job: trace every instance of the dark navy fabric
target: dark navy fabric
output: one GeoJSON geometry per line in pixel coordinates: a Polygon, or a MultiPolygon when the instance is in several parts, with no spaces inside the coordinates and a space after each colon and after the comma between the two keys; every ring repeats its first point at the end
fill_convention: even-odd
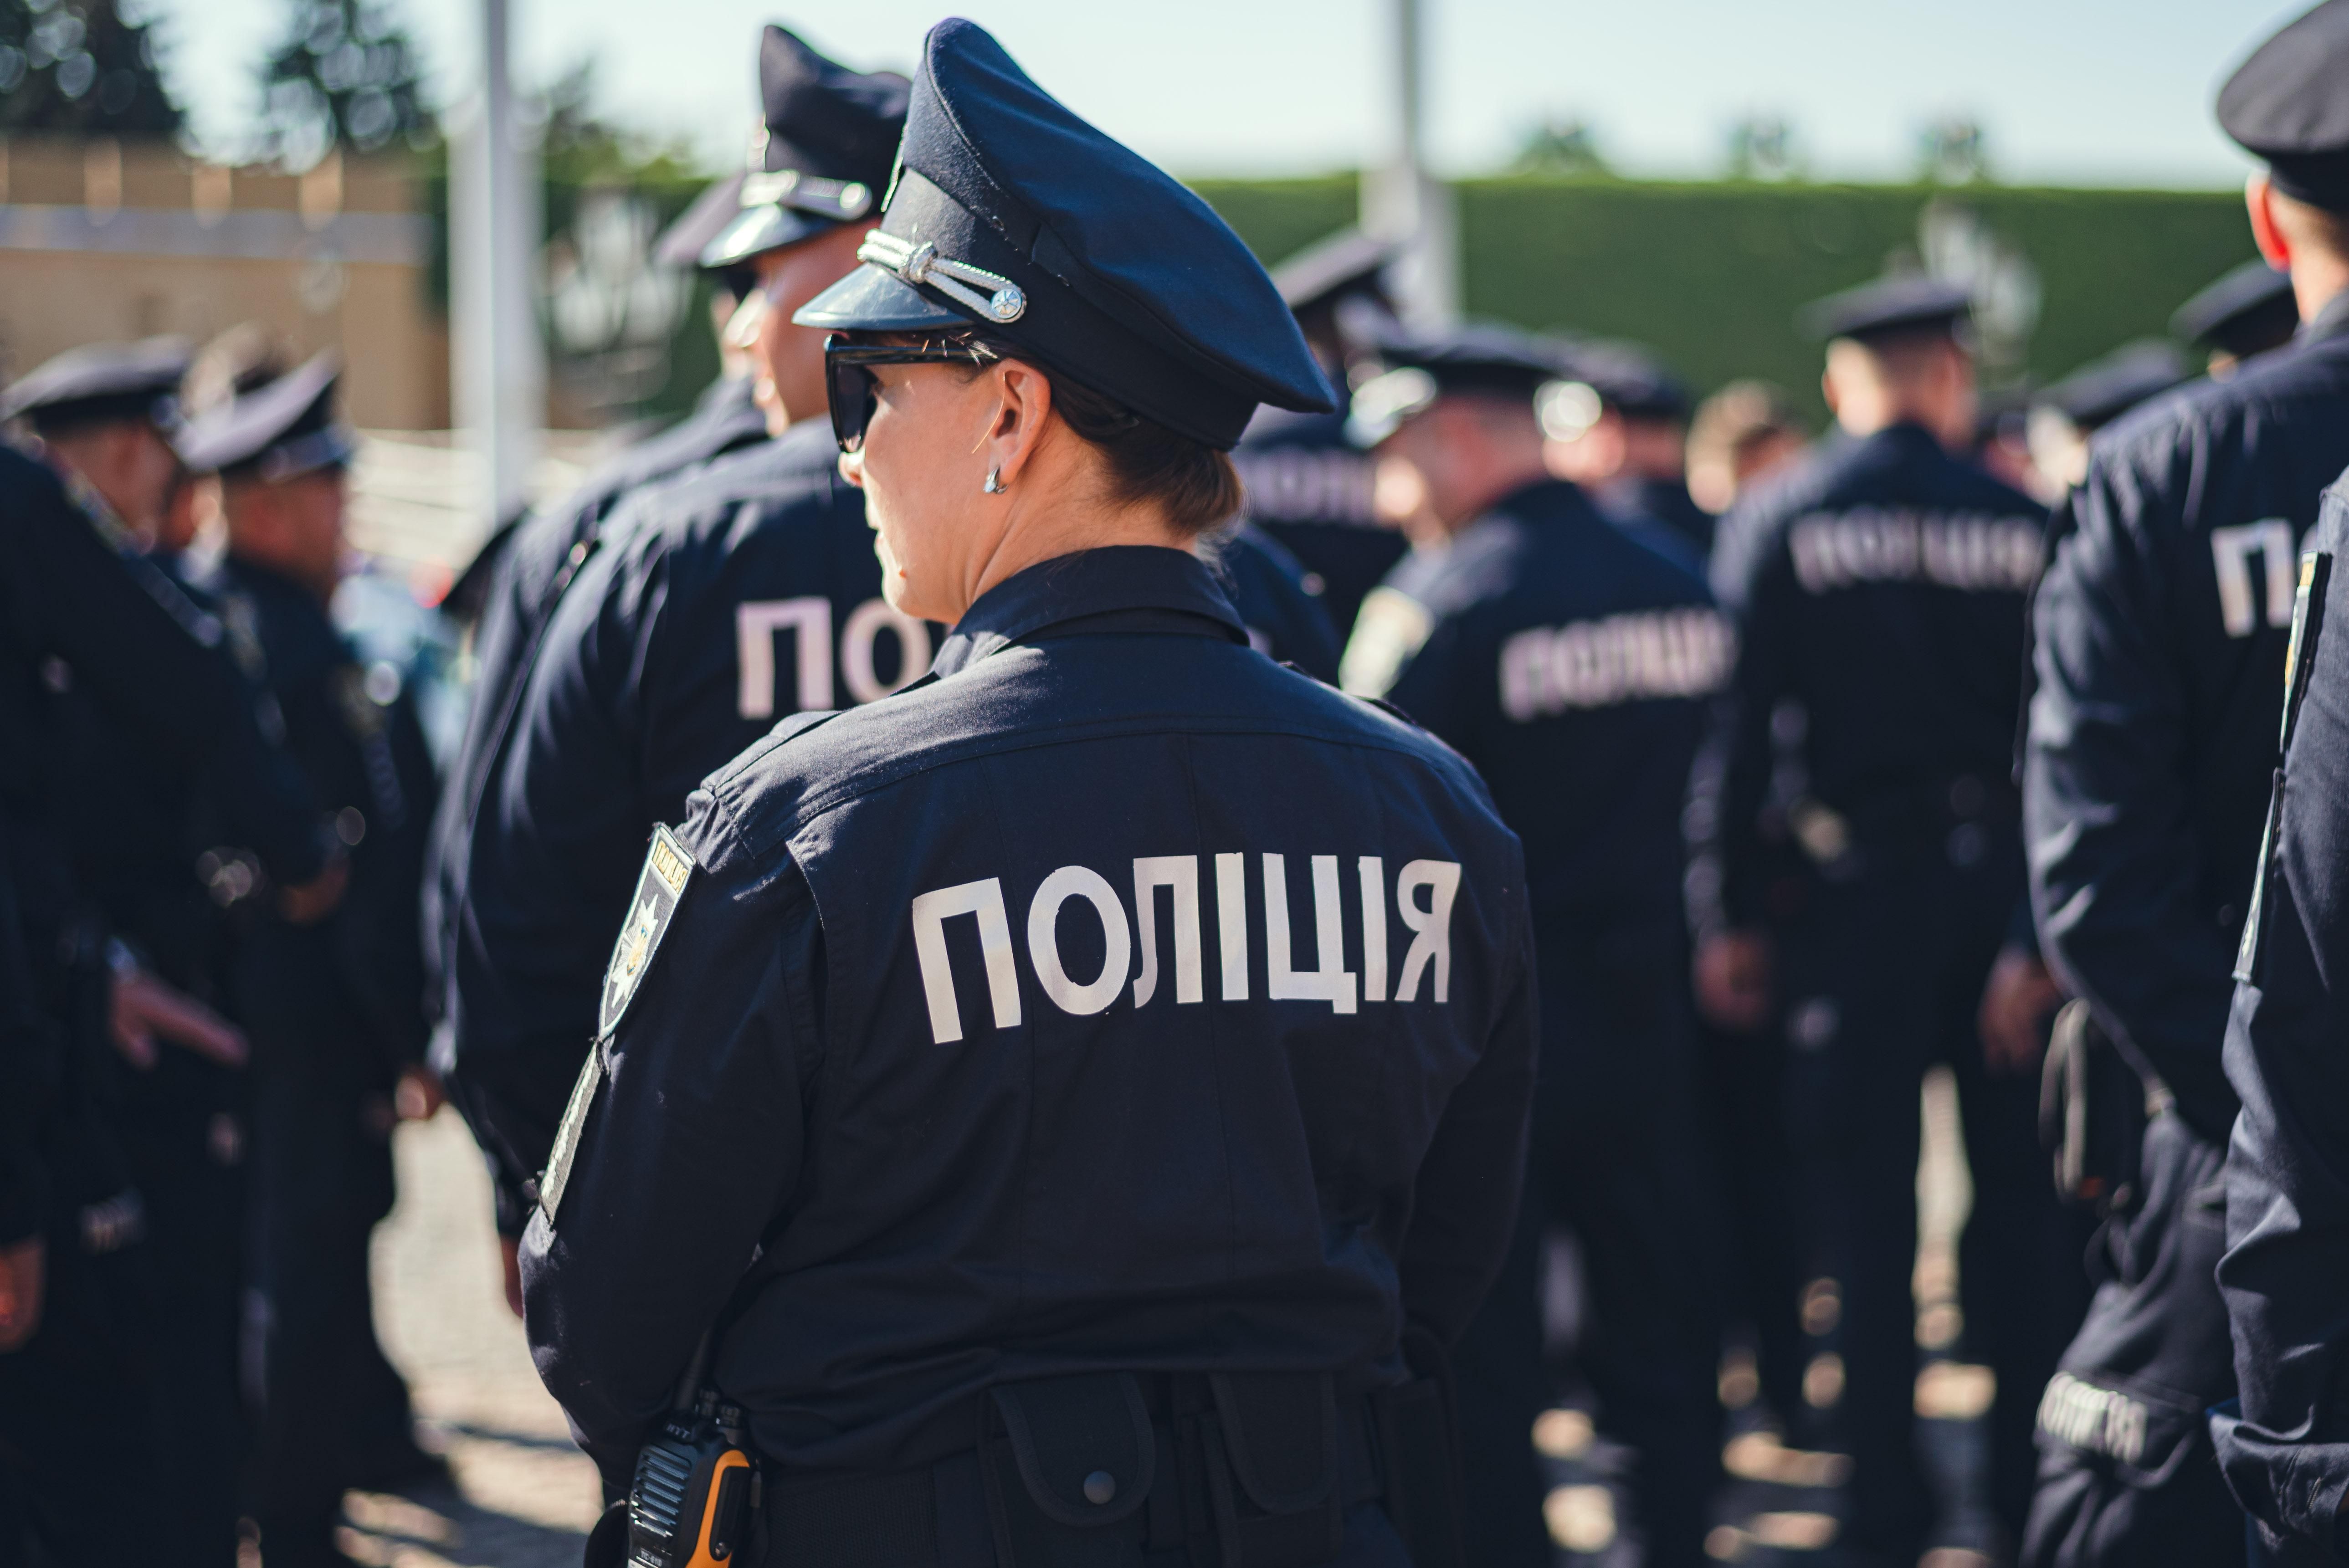
{"type": "Polygon", "coordinates": [[[1248,631],[1250,645],[1278,662],[1294,664],[1315,678],[1332,685],[1338,683],[1340,645],[1320,598],[1296,557],[1268,534],[1244,520],[1212,544],[1213,570],[1248,631]]]}
{"type": "Polygon", "coordinates": [[[2314,1561],[2339,1562],[2344,1549],[2338,1515],[2349,1490],[2349,1435],[2341,1398],[2349,1282],[2349,1076],[2344,1076],[2343,1014],[2338,989],[2349,923],[2344,812],[2349,789],[2349,484],[2333,485],[2311,547],[2331,557],[2329,584],[2312,605],[2313,665],[2301,691],[2279,785],[2255,943],[2226,1028],[2225,1068],[2242,1101],[2225,1166],[2226,1253],[2217,1273],[2230,1323],[2240,1413],[2213,1419],[2220,1463],[2234,1495],[2283,1548],[2288,1540],[2314,1561]]]}
{"type": "Polygon", "coordinates": [[[994,1381],[1088,1369],[1324,1369],[1391,1382],[1404,1323],[1456,1336],[1502,1259],[1522,1158],[1536,1028],[1521,855],[1469,767],[1423,731],[1257,655],[1205,566],[1185,552],[1125,546],[1031,566],[983,594],[944,644],[930,679],[880,703],[781,728],[695,793],[679,838],[698,866],[605,1058],[558,1214],[533,1217],[522,1251],[529,1328],[541,1373],[612,1479],[655,1424],[701,1332],[725,1309],[713,1381],[747,1413],[757,1446],[792,1468],[891,1468],[937,1456],[912,1448],[926,1424],[994,1381]]]}
{"type": "Polygon", "coordinates": [[[1680,815],[1692,759],[1732,655],[1728,631],[1701,579],[1626,536],[1570,484],[1548,480],[1512,493],[1441,547],[1407,556],[1367,607],[1347,658],[1349,688],[1392,701],[1470,759],[1524,845],[1539,954],[1544,1038],[1528,1187],[1512,1264],[1465,1339],[1460,1360],[1473,1562],[1546,1563],[1536,1460],[1524,1436],[1554,1393],[1543,1368],[1537,1262],[1544,1234],[1563,1224],[1581,1241],[1595,1323],[1578,1359],[1600,1398],[1602,1425],[1640,1454],[1633,1491],[1652,1563],[1701,1563],[1709,1498],[1718,1474],[1717,1340],[1701,1256],[1709,1225],[1696,1175],[1680,815]]]}
{"type": "MultiPolygon", "coordinates": [[[[2036,683],[2025,753],[2024,801],[2034,907],[2046,957],[2176,1112],[2147,1130],[2143,1157],[2147,1189],[2208,1188],[2207,1200],[2177,1208],[2166,1236],[2147,1219],[2106,1239],[2116,1267],[2064,1366],[2080,1387],[2138,1397],[2148,1387],[2176,1406],[2213,1407],[2235,1395],[2222,1308],[2210,1268],[2220,1241],[2216,1170],[2239,1104],[2220,1066],[2234,965],[2277,759],[2296,559],[2323,489],[2349,458],[2349,294],[2304,328],[2302,344],[2135,411],[2093,442],[2087,480],[2064,507],[2034,612],[2036,683]],[[2147,1262],[2191,1250],[2189,1266],[2154,1269],[2147,1262]]],[[[2189,1536],[2216,1542],[2243,1523],[2220,1488],[2204,1429],[2195,1423],[2164,1470],[2133,1475],[2048,1422],[2041,1420],[2047,1459],[2031,1539],[2058,1541],[2063,1514],[2110,1515],[2088,1549],[2035,1558],[2053,1563],[2133,1563],[2189,1536]],[[2067,1469],[2086,1480],[2052,1484],[2067,1469]]]]}
{"type": "Polygon", "coordinates": [[[1683,480],[1629,476],[1595,487],[1593,498],[1599,507],[1644,543],[1702,575],[1711,554],[1719,520],[1695,501],[1683,480]]]}
{"type": "MultiPolygon", "coordinates": [[[[1985,977],[2011,923],[2023,876],[2011,777],[2027,591],[2037,570],[2045,515],[2036,504],[1948,453],[1922,427],[1902,423],[1860,439],[1839,435],[1756,490],[1723,520],[1713,562],[1713,583],[1738,631],[1737,666],[1691,793],[1692,906],[1698,926],[1764,934],[1775,947],[1775,992],[1788,1049],[1785,1114],[1817,1256],[1842,1286],[1841,1345],[1847,1391],[1833,1418],[1855,1461],[1846,1540],[1857,1549],[1910,1561],[1922,1550],[1935,1506],[1915,1454],[1913,1293],[1918,1095],[1923,1073],[1937,1061],[1955,1068],[1977,1201],[1962,1240],[1971,1353],[1993,1365],[2001,1396],[1991,1415],[1993,1501],[2008,1532],[2021,1531],[2033,1465],[2028,1416],[2079,1311],[2078,1269],[2035,1142],[2036,1079],[1987,1075],[1974,1023],[1985,977]]],[[[1886,295],[1885,311],[1934,303],[1886,295]]]]}
{"type": "Polygon", "coordinates": [[[702,779],[794,713],[865,702],[919,676],[930,663],[930,629],[887,608],[861,494],[841,480],[830,428],[818,421],[630,497],[609,519],[606,542],[563,593],[517,696],[511,733],[485,786],[471,832],[470,880],[455,937],[455,1081],[461,1104],[497,1166],[505,1223],[519,1229],[522,1189],[543,1168],[565,1098],[595,1029],[599,985],[654,823],[681,820],[688,794],[702,779]]]}
{"type": "Polygon", "coordinates": [[[473,829],[484,789],[506,742],[520,694],[561,591],[596,547],[615,506],[634,490],[767,438],[765,418],[753,400],[750,377],[715,382],[702,396],[694,411],[671,428],[618,455],[557,506],[527,516],[516,525],[495,570],[472,643],[476,666],[468,720],[433,828],[423,906],[433,1006],[461,1038],[464,1030],[463,998],[453,990],[457,949],[462,939],[461,915],[471,875],[473,829]]]}
{"type": "Polygon", "coordinates": [[[1408,547],[1400,531],[1380,524],[1373,510],[1373,459],[1346,438],[1343,415],[1299,413],[1268,407],[1259,410],[1231,456],[1246,489],[1247,518],[1285,546],[1321,583],[1321,597],[1341,645],[1350,634],[1361,601],[1402,557],[1408,547]]]}

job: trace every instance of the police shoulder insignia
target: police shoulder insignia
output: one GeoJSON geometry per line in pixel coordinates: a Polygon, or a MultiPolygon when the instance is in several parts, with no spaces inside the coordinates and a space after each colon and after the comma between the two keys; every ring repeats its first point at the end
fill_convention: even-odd
{"type": "Polygon", "coordinates": [[[601,1037],[609,1037],[619,1024],[651,964],[695,868],[691,857],[666,826],[656,826],[647,859],[607,969],[599,1012],[598,1031],[601,1037]]]}

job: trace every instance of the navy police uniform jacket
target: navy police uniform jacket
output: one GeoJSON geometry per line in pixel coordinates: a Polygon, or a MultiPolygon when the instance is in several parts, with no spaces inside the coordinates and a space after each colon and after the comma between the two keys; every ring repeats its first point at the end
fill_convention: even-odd
{"type": "Polygon", "coordinates": [[[1591,933],[1632,923],[1680,934],[1683,795],[1709,701],[1728,675],[1730,634],[1702,581],[1615,527],[1574,484],[1551,480],[1515,491],[1440,548],[1406,557],[1367,604],[1348,653],[1348,689],[1391,701],[1467,757],[1490,786],[1498,811],[1524,841],[1533,906],[1542,926],[1591,933]]]}
{"type": "Polygon", "coordinates": [[[1716,540],[1712,583],[1738,635],[1735,667],[1691,791],[1692,915],[1701,929],[1764,927],[1786,920],[1800,898],[1801,854],[1831,875],[1851,875],[1876,855],[1898,860],[1926,846],[1988,843],[2013,836],[2012,770],[2028,593],[2039,566],[2045,517],[2039,505],[1951,455],[1921,426],[1899,423],[1860,439],[1839,435],[1731,510],[1716,540]]]}
{"type": "Polygon", "coordinates": [[[1306,571],[1319,580],[1319,596],[1342,646],[1363,599],[1404,554],[1408,544],[1399,531],[1378,523],[1373,508],[1373,473],[1371,458],[1347,440],[1343,414],[1309,414],[1267,407],[1259,408],[1231,457],[1246,488],[1247,516],[1295,555],[1306,571]]]}
{"type": "Polygon", "coordinates": [[[2349,1489],[2349,1418],[2337,1392],[2349,1367],[2349,1329],[2341,1310],[2349,1295],[2349,1059],[2342,1048],[2349,1023],[2339,982],[2349,974],[2349,483],[2337,483],[2326,498],[2293,631],[2284,730],[2289,741],[2271,810],[2223,1049],[2226,1073],[2242,1100],[2226,1167],[2227,1251],[2217,1272],[2231,1326],[2240,1408],[2212,1418],[2222,1471],[2240,1503],[2272,1532],[2342,1553],[2339,1511],[2349,1489]]]}
{"type": "Polygon", "coordinates": [[[866,703],[916,678],[931,661],[931,629],[887,606],[861,494],[839,477],[832,430],[818,420],[631,498],[613,516],[606,542],[564,593],[517,699],[505,750],[487,779],[472,830],[471,878],[453,944],[457,1097],[498,1168],[502,1222],[518,1232],[527,1204],[523,1191],[543,1167],[566,1094],[595,1031],[597,989],[654,824],[681,819],[688,794],[701,779],[793,714],[866,703]]]}
{"type": "Polygon", "coordinates": [[[1702,566],[1711,553],[1719,520],[1697,503],[1682,480],[1627,475],[1598,488],[1595,499],[1603,511],[1636,530],[1651,530],[1662,533],[1664,552],[1677,559],[1692,559],[1702,566]]]}
{"type": "Polygon", "coordinates": [[[462,998],[453,991],[472,855],[473,827],[487,783],[505,744],[523,687],[555,603],[612,523],[613,510],[632,491],[767,438],[765,418],[752,399],[752,378],[746,377],[714,382],[685,420],[612,459],[559,506],[529,514],[514,526],[496,566],[474,636],[475,676],[468,721],[431,834],[424,905],[434,1010],[462,1030],[462,998]]]}
{"type": "MultiPolygon", "coordinates": [[[[264,740],[247,691],[220,650],[222,628],[150,563],[119,556],[100,534],[98,522],[47,465],[0,442],[0,516],[7,546],[0,553],[0,935],[14,931],[11,950],[0,958],[0,1245],[33,1233],[52,1201],[80,1202],[119,1190],[120,1171],[56,1171],[59,1122],[85,1117],[78,1046],[64,1012],[71,987],[68,966],[98,963],[96,917],[88,891],[78,883],[63,825],[64,692],[78,693],[222,803],[225,826],[280,883],[303,883],[319,874],[326,851],[315,801],[293,766],[264,740]],[[78,1190],[52,1193],[52,1179],[78,1190]]],[[[76,1140],[75,1161],[93,1150],[76,1140]]]]}
{"type": "Polygon", "coordinates": [[[1245,518],[1212,545],[1213,570],[1247,630],[1251,645],[1278,662],[1292,663],[1316,678],[1333,685],[1338,681],[1340,647],[1329,616],[1296,555],[1245,518]]]}
{"type": "Polygon", "coordinates": [[[1084,1370],[1359,1370],[1368,1385],[1402,1377],[1397,1340],[1408,1319],[1448,1341],[1468,1321],[1504,1255],[1522,1169],[1536,1023],[1521,853],[1467,765],[1424,732],[1257,655],[1203,564],[1184,552],[1123,546],[1048,561],[994,586],[965,614],[926,680],[882,703],[792,723],[706,781],[673,840],[657,840],[605,987],[605,1028],[522,1251],[530,1335],[541,1373],[613,1480],[657,1420],[700,1333],[724,1312],[712,1381],[745,1410],[757,1446],[792,1468],[868,1470],[926,1462],[925,1429],[972,1438],[967,1402],[993,1382],[1084,1370]]]}
{"type": "Polygon", "coordinates": [[[2224,1142],[2237,1106],[2220,1066],[2234,959],[2271,779],[2296,562],[2325,485],[2349,462],[2349,294],[2342,295],[2304,330],[2301,344],[2137,410],[2097,437],[2085,481],[2064,505],[2034,613],[2036,682],[2025,760],[2024,807],[2036,923],[2052,965],[2139,1068],[2167,1083],[2179,1113],[2207,1141],[2224,1142]]]}
{"type": "Polygon", "coordinates": [[[440,789],[412,695],[399,668],[385,661],[363,665],[310,591],[266,568],[230,556],[207,584],[229,629],[229,642],[265,695],[266,718],[303,772],[350,854],[350,882],[339,905],[318,923],[297,926],[260,910],[237,942],[233,965],[234,1014],[253,1037],[257,1068],[316,1080],[388,1088],[401,1068],[420,1060],[426,1046],[425,985],[418,911],[425,843],[440,789]]]}

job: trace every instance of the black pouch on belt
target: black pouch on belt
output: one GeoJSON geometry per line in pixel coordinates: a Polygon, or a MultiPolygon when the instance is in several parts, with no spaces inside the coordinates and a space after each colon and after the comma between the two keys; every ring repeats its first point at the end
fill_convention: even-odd
{"type": "Polygon", "coordinates": [[[1138,1380],[1133,1374],[1106,1372],[999,1385],[990,1391],[993,1431],[980,1447],[981,1471],[1000,1560],[1018,1568],[1127,1568],[1140,1561],[1145,1532],[1143,1504],[1156,1481],[1157,1445],[1138,1380]]]}
{"type": "Polygon", "coordinates": [[[1208,1487],[1223,1568],[1306,1568],[1334,1557],[1343,1545],[1343,1497],[1340,1484],[1338,1421],[1334,1377],[1329,1374],[1216,1373],[1208,1377],[1216,1419],[1202,1426],[1208,1487]]]}
{"type": "Polygon", "coordinates": [[[1448,1358],[1440,1342],[1422,1328],[1407,1329],[1402,1348],[1413,1379],[1371,1394],[1371,1406],[1381,1452],[1385,1512],[1408,1550],[1415,1568],[1464,1568],[1460,1467],[1456,1416],[1448,1358]]]}

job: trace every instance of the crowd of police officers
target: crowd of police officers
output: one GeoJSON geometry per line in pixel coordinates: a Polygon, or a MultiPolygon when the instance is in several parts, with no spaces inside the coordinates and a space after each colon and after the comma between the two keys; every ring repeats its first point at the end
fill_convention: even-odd
{"type": "MultiPolygon", "coordinates": [[[[603,1473],[613,1531],[651,1553],[640,1450],[705,1376],[767,1454],[773,1563],[1278,1563],[1395,1559],[1275,1529],[1311,1465],[1247,1451],[1336,1439],[1322,1490],[1379,1503],[1423,1564],[1544,1562],[1542,1412],[1571,1398],[1623,1449],[1631,1538],[1659,1565],[1703,1562],[1723,1476],[1725,1343],[1758,1372],[1756,1419],[1850,1459],[1837,1550],[1854,1564],[1910,1563],[1940,1538],[1917,1427],[1920,1084],[1938,1066],[1956,1086],[1973,1203],[1960,1247],[1961,1353],[1996,1378],[1985,1425],[1999,1552],[2030,1565],[2333,1562],[2348,1490],[2349,1081],[2328,961],[2343,940],[2349,676],[2323,635],[2349,525],[2349,0],[2286,27],[2234,75],[2220,123],[2264,165],[2248,202],[2261,258],[2189,301],[2174,325],[2209,366],[2141,345],[2023,400],[1976,387],[1966,294],[1890,275],[1817,303],[1832,429],[1816,441],[1773,389],[1744,382],[1693,406],[1651,356],[1485,325],[1401,325],[1382,282],[1392,253],[1351,231],[1277,268],[1265,284],[1165,179],[1062,109],[967,24],[947,24],[914,77],[854,72],[766,27],[746,167],[712,186],[659,243],[700,270],[724,373],[687,418],[508,523],[450,601],[470,621],[470,717],[444,769],[425,743],[412,670],[368,660],[334,615],[355,448],[331,356],[289,365],[264,339],[92,346],[16,380],[0,399],[0,1563],[228,1564],[257,1532],[271,1568],[342,1563],[342,1492],[440,1482],[371,1319],[367,1236],[393,1202],[390,1131],[447,1094],[492,1171],[508,1296],[603,1473]],[[1275,1314],[1147,1319],[1195,1337],[1123,1374],[1167,1473],[1143,1535],[1084,1536],[1119,1488],[1084,1377],[1013,1378],[976,1438],[891,1429],[898,1318],[990,1324],[1059,1284],[936,1272],[978,1227],[973,1108],[898,1099],[894,1169],[965,1184],[969,1219],[859,1233],[854,1161],[875,1087],[829,1045],[802,1067],[784,1194],[745,1198],[749,1267],[715,1325],[659,1305],[665,1284],[588,1276],[657,1230],[689,1249],[694,1190],[643,1117],[689,1117],[754,1034],[733,975],[771,968],[801,1029],[844,1039],[876,1002],[841,956],[957,807],[940,793],[785,839],[797,882],[772,935],[754,913],[778,876],[744,861],[784,761],[819,792],[949,744],[936,738],[956,685],[1012,705],[1000,649],[1099,648],[1051,669],[1053,723],[1107,723],[1123,656],[1154,670],[1206,626],[1482,780],[1469,817],[1506,824],[1527,924],[1530,1008],[1486,995],[1491,865],[1414,861],[1395,894],[1408,953],[1385,935],[1381,860],[1346,937],[1339,857],[1311,855],[1316,970],[1290,959],[1281,856],[1214,855],[1221,1004],[1353,1013],[1452,984],[1494,1067],[1437,1093],[1485,1097],[1520,1183],[1420,1175],[1430,1216],[1476,1213],[1440,1292],[1407,1244],[1395,1387],[1441,1388],[1433,1446],[1375,1398],[1298,1427],[1275,1314]],[[1031,351],[1108,409],[1230,407],[1245,510],[1199,544],[1201,586],[1162,581],[1113,549],[983,593],[953,625],[912,613],[876,553],[858,433],[875,414],[874,371],[1031,351]],[[1242,309],[1277,286],[1294,350],[1217,321],[1151,256],[1142,210],[1242,309]],[[1094,313],[1058,327],[1010,262],[970,262],[980,229],[1094,313]],[[673,921],[699,958],[630,1017],[673,921]],[[999,1440],[1044,1512],[1028,1518],[985,1457],[999,1440]],[[1425,1492],[1396,1468],[1414,1451],[1450,1478],[1425,1492]]],[[[1000,887],[913,898],[929,1049],[1020,1015],[1000,887]],[[985,981],[957,977],[949,918],[977,914],[985,981]]],[[[1136,859],[1134,1008],[1203,1001],[1197,856],[1136,859]]],[[[1115,890],[1063,867],[1026,931],[1045,993],[1067,1014],[1131,939],[1115,890]],[[1053,910],[1093,901],[1099,957],[1061,967],[1053,910]]],[[[1433,809],[1278,748],[1225,789],[1284,795],[1335,824],[1433,809]]],[[[1119,779],[1007,770],[984,784],[1004,821],[1113,816],[1119,779]]],[[[1388,1104],[1318,1069],[1278,1091],[1333,1151],[1388,1104]]],[[[1071,1226],[1042,1251],[1123,1253],[1034,1173],[1019,1224],[1071,1226]]],[[[1076,1305],[959,1357],[1084,1342],[1076,1305]]],[[[1213,1134],[1216,1159],[1249,1163],[1247,1116],[1213,1134]]]]}

